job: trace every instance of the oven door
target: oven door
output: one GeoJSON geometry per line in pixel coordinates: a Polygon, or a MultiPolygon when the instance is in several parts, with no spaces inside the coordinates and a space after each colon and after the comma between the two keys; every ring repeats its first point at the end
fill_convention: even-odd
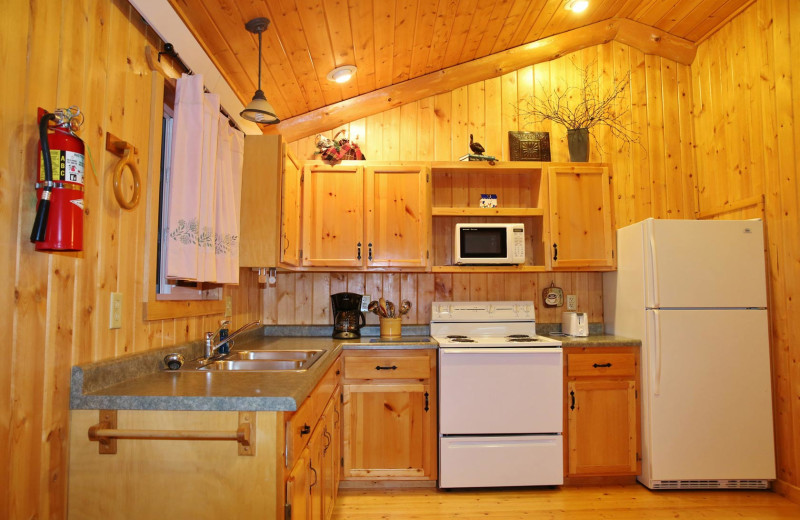
{"type": "Polygon", "coordinates": [[[562,433],[562,348],[439,348],[440,435],[562,433]]]}

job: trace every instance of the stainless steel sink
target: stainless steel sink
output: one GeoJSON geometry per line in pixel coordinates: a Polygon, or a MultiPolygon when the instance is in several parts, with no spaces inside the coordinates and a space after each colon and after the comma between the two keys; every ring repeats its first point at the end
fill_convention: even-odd
{"type": "Polygon", "coordinates": [[[304,361],[318,358],[326,351],[322,350],[253,350],[249,351],[235,351],[230,354],[229,359],[250,360],[299,360],[304,361]]]}
{"type": "Polygon", "coordinates": [[[307,370],[324,355],[325,350],[267,350],[261,351],[256,350],[252,351],[234,351],[226,358],[217,360],[195,368],[199,370],[212,371],[242,371],[249,372],[292,371],[301,372],[307,370]]]}

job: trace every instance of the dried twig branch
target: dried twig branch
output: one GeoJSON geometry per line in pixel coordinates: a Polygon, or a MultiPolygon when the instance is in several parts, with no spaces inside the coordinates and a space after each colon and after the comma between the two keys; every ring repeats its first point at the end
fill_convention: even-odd
{"type": "Polygon", "coordinates": [[[580,70],[581,81],[579,86],[566,85],[562,88],[543,89],[544,93],[541,97],[532,95],[524,99],[518,108],[520,119],[538,122],[548,120],[561,125],[568,129],[587,128],[597,144],[597,139],[591,131],[595,126],[602,125],[608,127],[612,135],[627,145],[639,142],[639,134],[626,122],[630,109],[626,106],[621,107],[616,103],[628,90],[630,83],[630,72],[615,82],[609,91],[601,96],[599,81],[593,71],[596,61],[581,68],[573,61],[573,65],[580,70]]]}

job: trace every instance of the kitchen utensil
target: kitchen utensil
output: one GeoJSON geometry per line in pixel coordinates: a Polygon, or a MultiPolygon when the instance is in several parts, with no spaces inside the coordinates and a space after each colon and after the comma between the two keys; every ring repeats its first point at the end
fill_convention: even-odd
{"type": "Polygon", "coordinates": [[[401,306],[399,312],[401,316],[407,314],[411,308],[411,302],[408,300],[403,300],[401,304],[401,306]]]}
{"type": "Polygon", "coordinates": [[[379,307],[382,313],[382,316],[387,317],[388,317],[386,303],[385,299],[382,297],[380,298],[379,299],[379,307]]]}
{"type": "Polygon", "coordinates": [[[389,301],[386,303],[387,309],[387,314],[389,318],[394,318],[396,317],[395,312],[395,306],[393,302],[389,301]]]}
{"type": "Polygon", "coordinates": [[[377,309],[378,311],[379,304],[377,300],[372,300],[368,305],[368,312],[371,312],[377,315],[378,315],[377,309]]]}

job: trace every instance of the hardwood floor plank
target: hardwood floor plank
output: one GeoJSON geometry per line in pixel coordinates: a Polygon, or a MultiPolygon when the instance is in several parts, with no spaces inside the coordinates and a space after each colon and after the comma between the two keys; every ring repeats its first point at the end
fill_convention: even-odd
{"type": "Polygon", "coordinates": [[[526,518],[583,520],[608,519],[657,519],[679,518],[683,520],[702,519],[792,519],[800,517],[800,506],[774,493],[767,491],[651,491],[640,485],[621,486],[505,489],[493,490],[469,490],[403,489],[367,490],[341,489],[332,520],[351,520],[368,519],[401,520],[476,519],[522,519],[526,518]]]}

